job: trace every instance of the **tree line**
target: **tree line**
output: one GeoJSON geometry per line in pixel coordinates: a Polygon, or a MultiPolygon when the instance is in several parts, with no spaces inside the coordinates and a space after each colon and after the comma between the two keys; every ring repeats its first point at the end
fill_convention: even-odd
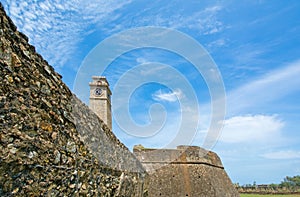
{"type": "Polygon", "coordinates": [[[300,188],[300,175],[296,175],[298,176],[294,176],[292,177],[286,176],[283,181],[279,184],[278,185],[274,184],[273,185],[275,186],[289,188],[296,188],[294,187],[300,188]]]}
{"type": "Polygon", "coordinates": [[[297,176],[286,176],[281,183],[275,184],[276,183],[268,184],[264,184],[258,185],[254,180],[253,184],[247,184],[240,186],[237,182],[236,186],[239,190],[240,191],[259,190],[257,191],[266,190],[281,191],[300,192],[300,175],[295,175],[297,176]]]}

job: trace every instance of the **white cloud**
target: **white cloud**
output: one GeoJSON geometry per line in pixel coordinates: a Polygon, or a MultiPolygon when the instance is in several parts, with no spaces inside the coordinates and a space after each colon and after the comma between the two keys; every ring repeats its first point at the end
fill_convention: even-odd
{"type": "MultiPolygon", "coordinates": [[[[202,10],[192,13],[191,12],[189,16],[184,16],[180,14],[174,15],[168,16],[170,17],[160,16],[159,15],[153,21],[156,25],[161,26],[165,26],[171,28],[184,30],[188,28],[189,29],[197,30],[200,33],[205,35],[217,33],[221,31],[225,28],[222,22],[218,19],[217,14],[222,10],[222,6],[212,6],[214,7],[209,7],[205,8],[202,10]]],[[[154,18],[150,19],[148,20],[153,20],[153,19],[154,18]]]]}
{"type": "Polygon", "coordinates": [[[220,39],[218,39],[211,42],[207,45],[208,48],[219,47],[226,45],[226,40],[222,38],[220,39]]]}
{"type": "MultiPolygon", "coordinates": [[[[276,143],[282,144],[282,141],[287,139],[283,137],[283,130],[286,122],[282,120],[277,115],[258,115],[269,109],[278,109],[278,113],[282,112],[278,105],[274,106],[274,101],[282,98],[286,98],[286,96],[300,90],[300,65],[300,61],[296,61],[281,68],[273,71],[228,93],[226,97],[227,103],[227,118],[224,122],[224,127],[221,133],[220,142],[231,143],[249,143],[249,145],[254,142],[263,142],[269,145],[276,143]],[[250,111],[258,111],[251,115],[247,115],[250,111]]],[[[211,103],[207,103],[200,106],[201,117],[199,131],[195,141],[198,142],[203,141],[209,127],[208,123],[211,121],[209,117],[211,110],[211,103]]],[[[298,107],[294,102],[292,108],[298,107]]],[[[288,105],[288,100],[285,101],[288,105]]]]}
{"type": "MultiPolygon", "coordinates": [[[[64,66],[76,53],[78,49],[78,45],[91,31],[88,30],[89,26],[93,25],[97,26],[105,23],[115,17],[114,12],[126,4],[130,3],[132,1],[112,1],[96,0],[92,1],[88,0],[75,0],[65,1],[61,0],[49,1],[46,0],[42,1],[29,0],[25,2],[23,1],[7,0],[5,6],[7,9],[9,14],[19,30],[27,35],[30,39],[30,43],[34,45],[39,53],[40,53],[48,60],[50,64],[57,68],[64,66]]],[[[96,27],[92,30],[95,31],[96,27]]]]}
{"type": "MultiPolygon", "coordinates": [[[[125,14],[121,12],[117,13],[116,11],[121,9],[132,1],[85,0],[74,0],[66,1],[60,0],[50,1],[46,0],[38,1],[32,0],[24,1],[6,0],[5,6],[9,14],[21,32],[25,33],[30,39],[31,44],[35,46],[38,52],[42,54],[44,58],[48,60],[50,64],[57,68],[64,66],[78,51],[78,46],[86,36],[96,30],[100,30],[104,37],[126,28],[148,25],[161,26],[183,30],[192,29],[204,34],[210,34],[218,32],[224,28],[222,22],[218,19],[217,15],[223,7],[215,6],[199,9],[199,11],[192,12],[187,14],[181,11],[180,13],[174,12],[174,7],[166,6],[161,6],[159,2],[149,8],[145,9],[147,13],[139,12],[129,12],[125,14]],[[93,26],[92,30],[88,29],[93,26]]],[[[132,6],[139,6],[135,4],[132,6]]]]}
{"type": "Polygon", "coordinates": [[[205,12],[209,12],[207,13],[212,12],[214,12],[212,13],[222,10],[222,7],[220,6],[216,6],[218,5],[210,7],[209,7],[205,9],[205,12]]]}
{"type": "Polygon", "coordinates": [[[159,90],[155,92],[152,96],[153,99],[157,101],[163,101],[174,102],[181,99],[183,96],[183,94],[181,90],[179,89],[174,90],[176,91],[165,93],[167,92],[162,92],[162,90],[159,90]]]}
{"type": "Polygon", "coordinates": [[[261,156],[268,159],[300,159],[300,151],[288,150],[286,151],[282,151],[266,153],[262,155],[261,156]]]}
{"type": "Polygon", "coordinates": [[[261,106],[268,104],[272,101],[282,98],[287,95],[296,91],[300,91],[300,61],[297,61],[279,69],[273,71],[260,78],[249,83],[235,90],[228,93],[227,98],[228,107],[227,107],[229,114],[234,113],[240,113],[250,108],[261,106]]]}
{"type": "Polygon", "coordinates": [[[137,59],[136,57],[136,62],[140,64],[143,64],[148,62],[145,58],[139,57],[137,59]]]}
{"type": "MultiPolygon", "coordinates": [[[[156,74],[161,71],[164,72],[165,66],[156,66],[154,67],[153,67],[146,69],[141,70],[140,74],[143,76],[148,76],[156,74]]],[[[147,63],[146,61],[145,63],[147,63]]]]}
{"type": "Polygon", "coordinates": [[[275,138],[279,136],[280,132],[284,125],[284,122],[280,120],[275,116],[259,115],[247,115],[243,116],[236,116],[228,119],[224,121],[224,126],[222,134],[219,141],[230,143],[238,143],[249,142],[251,143],[261,141],[266,141],[270,139],[275,138]]]}

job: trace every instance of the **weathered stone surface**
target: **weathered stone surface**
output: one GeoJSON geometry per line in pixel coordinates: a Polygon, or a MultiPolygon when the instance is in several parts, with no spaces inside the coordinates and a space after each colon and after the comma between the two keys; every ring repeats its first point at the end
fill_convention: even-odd
{"type": "Polygon", "coordinates": [[[221,161],[217,154],[196,146],[178,146],[177,149],[149,149],[139,145],[134,147],[134,153],[141,162],[149,174],[146,179],[145,190],[149,197],[153,197],[162,196],[166,197],[173,196],[192,196],[207,197],[205,196],[214,197],[238,197],[239,195],[225,171],[221,161]]]}
{"type": "Polygon", "coordinates": [[[121,171],[125,170],[131,172],[144,173],[144,169],[140,163],[129,151],[115,136],[106,125],[101,121],[99,124],[99,119],[97,115],[87,108],[87,106],[83,106],[81,102],[75,97],[73,97],[73,109],[70,117],[73,121],[80,135],[80,137],[85,143],[85,144],[93,153],[103,165],[112,167],[121,171]],[[83,124],[83,123],[88,121],[88,124],[83,124]]]}
{"type": "Polygon", "coordinates": [[[158,169],[151,174],[150,173],[148,183],[146,186],[148,192],[148,196],[150,197],[165,196],[163,197],[175,196],[206,197],[206,196],[213,197],[238,197],[239,195],[235,188],[233,186],[224,169],[206,165],[204,164],[168,164],[158,169]]]}
{"type": "Polygon", "coordinates": [[[0,3],[0,76],[1,80],[0,91],[0,196],[141,196],[142,181],[139,177],[143,177],[144,171],[140,163],[103,123],[100,119],[75,97],[61,80],[61,76],[55,72],[41,56],[35,52],[34,47],[28,44],[28,38],[18,31],[10,19],[6,15],[0,3]],[[135,171],[129,170],[134,168],[135,171]]]}

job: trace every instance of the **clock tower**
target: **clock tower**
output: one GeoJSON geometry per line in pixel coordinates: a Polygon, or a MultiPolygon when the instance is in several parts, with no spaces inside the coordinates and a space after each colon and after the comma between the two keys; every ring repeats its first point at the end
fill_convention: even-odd
{"type": "Polygon", "coordinates": [[[89,107],[93,112],[97,114],[99,118],[103,120],[106,125],[111,129],[112,129],[112,125],[111,106],[111,94],[112,94],[109,87],[109,84],[105,77],[101,76],[94,76],[92,77],[93,81],[89,83],[90,88],[90,92],[89,107]]]}

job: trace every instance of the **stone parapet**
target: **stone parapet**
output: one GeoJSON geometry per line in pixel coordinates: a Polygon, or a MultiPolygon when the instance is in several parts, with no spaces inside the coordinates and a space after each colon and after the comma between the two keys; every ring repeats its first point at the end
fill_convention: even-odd
{"type": "Polygon", "coordinates": [[[133,151],[136,156],[140,161],[146,169],[148,171],[150,171],[158,168],[162,165],[173,164],[205,164],[221,168],[223,168],[222,163],[218,155],[213,152],[209,151],[197,146],[178,146],[177,149],[157,149],[145,148],[140,145],[134,147],[133,151]]]}

